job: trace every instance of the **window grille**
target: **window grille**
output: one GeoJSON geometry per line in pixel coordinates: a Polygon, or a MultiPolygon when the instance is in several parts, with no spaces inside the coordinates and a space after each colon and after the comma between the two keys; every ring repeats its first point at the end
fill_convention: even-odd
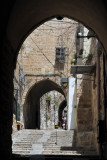
{"type": "Polygon", "coordinates": [[[56,62],[63,63],[65,63],[65,48],[56,48],[56,62]]]}

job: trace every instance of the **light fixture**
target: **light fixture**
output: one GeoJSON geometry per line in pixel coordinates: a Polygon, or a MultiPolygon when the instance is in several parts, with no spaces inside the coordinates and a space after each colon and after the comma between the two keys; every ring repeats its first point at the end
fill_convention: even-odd
{"type": "Polygon", "coordinates": [[[85,37],[83,34],[84,33],[80,33],[82,32],[77,33],[77,38],[89,38],[87,39],[94,37],[95,38],[96,37],[95,33],[91,30],[90,29],[88,33],[85,37]]]}

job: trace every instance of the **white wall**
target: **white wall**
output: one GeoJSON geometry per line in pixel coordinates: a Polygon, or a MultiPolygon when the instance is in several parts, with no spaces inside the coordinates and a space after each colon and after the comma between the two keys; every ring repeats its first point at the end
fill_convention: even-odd
{"type": "Polygon", "coordinates": [[[76,127],[76,108],[74,108],[76,105],[76,82],[75,84],[76,80],[74,77],[70,77],[69,80],[69,84],[68,99],[68,105],[67,103],[68,107],[68,120],[67,118],[68,126],[69,131],[71,129],[75,129],[76,127]]]}

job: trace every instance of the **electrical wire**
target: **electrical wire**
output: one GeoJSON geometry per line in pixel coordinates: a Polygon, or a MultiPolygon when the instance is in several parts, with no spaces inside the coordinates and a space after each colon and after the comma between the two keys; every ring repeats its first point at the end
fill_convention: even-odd
{"type": "MultiPolygon", "coordinates": [[[[69,33],[69,29],[72,27],[66,28],[68,30],[66,31],[65,31],[61,34],[57,36],[55,35],[50,34],[53,35],[51,36],[58,37],[62,36],[68,31],[69,33]]],[[[40,31],[44,33],[44,31],[42,31],[46,29],[37,29],[38,30],[42,30],[40,31]]],[[[47,29],[50,30],[54,30],[52,29],[47,29]]],[[[49,36],[49,33],[45,33],[48,34],[49,36]]],[[[40,34],[35,34],[38,35],[40,34]]],[[[50,31],[50,33],[51,33],[51,32],[50,31]]]]}
{"type": "Polygon", "coordinates": [[[56,29],[62,29],[60,30],[65,29],[71,27],[71,25],[65,28],[61,27],[63,28],[58,28],[50,25],[44,24],[43,25],[56,29]]]}
{"type": "MultiPolygon", "coordinates": [[[[54,68],[55,68],[53,64],[49,59],[43,52],[42,50],[36,43],[31,36],[28,37],[30,37],[32,41],[41,52],[47,60],[52,66],[54,68]]],[[[58,70],[59,73],[64,75],[65,77],[64,73],[63,73],[59,71],[58,70]]]]}
{"type": "Polygon", "coordinates": [[[71,24],[78,24],[78,22],[74,21],[76,22],[65,21],[63,20],[59,21],[61,20],[56,20],[52,19],[54,20],[49,20],[57,23],[59,23],[68,24],[66,23],[71,24]]]}
{"type": "Polygon", "coordinates": [[[31,36],[30,35],[31,40],[35,43],[36,46],[41,52],[47,60],[48,60],[50,64],[54,67],[54,65],[53,64],[43,52],[41,48],[37,45],[31,36]]]}
{"type": "MultiPolygon", "coordinates": [[[[43,30],[52,30],[53,32],[53,27],[55,29],[61,29],[61,30],[65,29],[66,31],[65,31],[59,35],[57,36],[53,35],[53,36],[58,37],[60,37],[64,35],[64,33],[65,35],[67,31],[68,33],[69,35],[69,30],[72,26],[71,25],[65,28],[61,27],[61,28],[54,27],[46,24],[42,24],[44,25],[52,28],[52,29],[38,29],[36,30],[41,30],[43,33],[43,30]]],[[[42,50],[33,39],[30,35],[31,40],[35,43],[36,46],[41,52],[50,64],[55,68],[55,66],[53,64],[45,54],[44,54],[42,50]]],[[[64,75],[65,76],[62,72],[58,71],[60,73],[64,75]]],[[[67,62],[63,62],[67,64],[69,63],[67,62]]],[[[49,36],[49,33],[45,33],[48,34],[49,36]]],[[[78,24],[77,22],[76,24],[78,24]]],[[[65,44],[65,43],[64,42],[64,44],[65,44]]],[[[67,68],[67,70],[68,70],[68,69],[67,68]]],[[[67,75],[68,75],[68,74],[67,73],[67,75]]]]}

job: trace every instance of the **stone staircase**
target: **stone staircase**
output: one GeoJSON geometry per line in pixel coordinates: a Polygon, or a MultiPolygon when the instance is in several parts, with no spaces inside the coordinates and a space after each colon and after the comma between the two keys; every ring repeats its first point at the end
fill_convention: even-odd
{"type": "Polygon", "coordinates": [[[43,133],[35,133],[37,134],[31,133],[34,131],[30,131],[26,130],[27,131],[19,131],[18,135],[15,136],[14,134],[13,140],[13,144],[12,149],[13,149],[13,153],[18,154],[30,154],[33,148],[32,147],[33,143],[36,143],[37,139],[41,137],[43,133]]]}
{"type": "MultiPolygon", "coordinates": [[[[59,137],[56,138],[56,133],[55,133],[51,135],[49,141],[48,139],[47,143],[44,144],[44,152],[43,150],[42,154],[46,154],[47,156],[47,154],[56,155],[54,154],[61,155],[97,155],[96,151],[93,149],[89,150],[85,149],[82,147],[73,147],[71,143],[69,145],[69,141],[68,143],[67,141],[68,145],[65,146],[63,143],[61,144],[59,144],[59,140],[58,142],[59,137]]],[[[73,134],[70,130],[70,132],[72,135],[73,137],[73,134]]],[[[68,137],[63,137],[63,139],[66,138],[68,137]]],[[[65,141],[61,141],[63,142],[65,141]]]]}
{"type": "Polygon", "coordinates": [[[23,130],[13,135],[13,144],[12,148],[13,150],[13,154],[28,155],[96,155],[96,154],[95,150],[83,150],[85,149],[81,147],[79,148],[73,147],[73,137],[74,133],[73,131],[61,130],[23,130]]]}

